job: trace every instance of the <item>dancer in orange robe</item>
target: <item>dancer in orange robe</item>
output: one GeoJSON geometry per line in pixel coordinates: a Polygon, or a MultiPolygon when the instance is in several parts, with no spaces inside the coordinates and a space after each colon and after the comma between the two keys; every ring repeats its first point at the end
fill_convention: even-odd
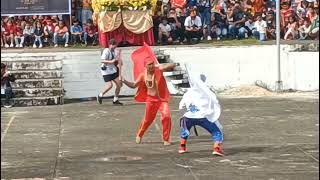
{"type": "Polygon", "coordinates": [[[138,88],[135,98],[136,102],[145,102],[146,104],[145,116],[141,123],[139,130],[136,137],[136,143],[141,143],[141,140],[145,132],[154,120],[158,111],[160,111],[161,115],[161,119],[163,130],[163,137],[164,145],[170,145],[170,140],[169,142],[171,128],[171,124],[170,111],[169,106],[170,94],[167,87],[165,79],[162,74],[162,72],[172,69],[177,65],[172,63],[164,64],[159,64],[148,46],[144,45],[143,47],[137,50],[132,54],[132,58],[134,62],[134,66],[135,82],[129,82],[123,78],[122,80],[124,84],[131,88],[138,88]],[[143,68],[141,67],[143,64],[143,68]]]}

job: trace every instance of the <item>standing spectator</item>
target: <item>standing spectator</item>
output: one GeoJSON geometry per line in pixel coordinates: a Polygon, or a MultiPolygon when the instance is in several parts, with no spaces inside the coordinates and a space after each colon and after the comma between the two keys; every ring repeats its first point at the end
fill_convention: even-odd
{"type": "Polygon", "coordinates": [[[63,21],[59,21],[59,25],[55,27],[54,40],[54,47],[58,47],[58,43],[59,41],[63,41],[65,45],[63,46],[68,47],[69,38],[69,34],[67,26],[65,25],[63,21]]]}
{"type": "Polygon", "coordinates": [[[82,22],[83,24],[87,24],[88,20],[92,18],[91,0],[82,0],[82,22]]]}
{"type": "Polygon", "coordinates": [[[301,40],[305,40],[309,38],[309,34],[311,31],[311,24],[309,20],[307,18],[306,20],[305,18],[304,23],[303,25],[299,27],[298,32],[299,30],[299,39],[301,40]]]}
{"type": "Polygon", "coordinates": [[[171,28],[169,24],[167,24],[167,19],[166,17],[162,17],[162,21],[159,25],[159,35],[158,33],[159,42],[160,44],[165,43],[165,44],[170,43],[172,43],[171,32],[171,28]]]}
{"type": "Polygon", "coordinates": [[[196,15],[196,10],[192,10],[190,14],[191,15],[187,17],[184,24],[186,31],[186,36],[188,45],[189,44],[191,43],[191,39],[193,38],[197,38],[197,44],[200,40],[201,36],[201,29],[202,25],[200,17],[196,15]]]}
{"type": "Polygon", "coordinates": [[[10,47],[13,48],[14,46],[14,36],[16,32],[16,29],[12,21],[13,20],[8,20],[8,21],[5,26],[4,29],[5,29],[4,34],[5,47],[7,48],[9,47],[8,42],[10,42],[10,47]]]}
{"type": "Polygon", "coordinates": [[[23,32],[25,45],[28,46],[29,46],[33,43],[33,39],[34,29],[31,25],[30,22],[27,22],[27,23],[23,32]]]}
{"type": "Polygon", "coordinates": [[[261,41],[265,41],[266,39],[266,30],[267,26],[266,21],[263,20],[261,15],[259,14],[257,14],[257,19],[254,26],[256,27],[256,31],[254,31],[254,36],[261,41]]]}
{"type": "Polygon", "coordinates": [[[52,42],[52,39],[54,35],[55,30],[55,26],[53,24],[51,19],[49,19],[48,18],[47,23],[44,27],[44,42],[49,42],[49,38],[52,42]]]}
{"type": "Polygon", "coordinates": [[[43,47],[42,40],[42,39],[44,35],[44,33],[41,22],[39,20],[36,25],[35,32],[34,30],[34,35],[35,39],[33,44],[33,48],[37,48],[37,43],[39,44],[39,48],[42,48],[43,47]]]}
{"type": "Polygon", "coordinates": [[[10,99],[13,98],[13,94],[10,82],[14,82],[16,80],[14,76],[8,72],[7,67],[4,63],[1,63],[1,98],[5,98],[5,102],[4,107],[8,108],[12,107],[12,104],[10,104],[10,99]]]}
{"type": "Polygon", "coordinates": [[[280,22],[281,27],[281,31],[283,32],[289,21],[289,18],[294,14],[292,9],[290,7],[288,2],[284,2],[282,3],[281,4],[281,9],[280,13],[281,23],[280,22]]]}
{"type": "Polygon", "coordinates": [[[93,21],[90,19],[89,18],[86,28],[85,26],[84,37],[85,44],[87,47],[88,41],[91,41],[93,46],[95,46],[97,42],[96,43],[98,34],[97,29],[97,27],[93,25],[93,21]]]}
{"type": "Polygon", "coordinates": [[[251,0],[251,4],[253,9],[253,16],[254,16],[259,13],[262,14],[263,10],[265,7],[265,1],[263,0],[251,0]]]}
{"type": "Polygon", "coordinates": [[[298,26],[296,21],[295,20],[293,16],[292,15],[289,19],[289,22],[287,26],[287,30],[284,37],[284,40],[289,40],[289,39],[291,40],[296,39],[298,26]]]}
{"type": "MultiPolygon", "coordinates": [[[[75,0],[76,2],[76,19],[81,20],[82,20],[82,2],[81,1],[83,0],[75,0]]],[[[82,28],[84,25],[81,21],[82,28]]]]}
{"type": "Polygon", "coordinates": [[[80,43],[82,42],[82,38],[83,30],[81,26],[80,25],[78,20],[75,20],[73,23],[72,27],[71,25],[71,31],[70,29],[71,35],[71,39],[72,43],[77,44],[75,43],[80,43]]]}
{"type": "Polygon", "coordinates": [[[197,8],[198,8],[201,20],[203,26],[206,26],[208,30],[208,33],[207,40],[212,40],[211,35],[211,0],[199,0],[199,2],[197,8]]]}
{"type": "Polygon", "coordinates": [[[233,23],[229,22],[229,31],[231,35],[232,38],[236,38],[240,39],[245,38],[245,34],[246,30],[244,27],[245,22],[246,20],[245,15],[241,8],[240,9],[240,5],[237,1],[234,6],[233,13],[233,23]]]}
{"type": "Polygon", "coordinates": [[[24,41],[23,29],[21,25],[21,22],[18,22],[16,27],[15,40],[16,48],[23,47],[24,41]]]}

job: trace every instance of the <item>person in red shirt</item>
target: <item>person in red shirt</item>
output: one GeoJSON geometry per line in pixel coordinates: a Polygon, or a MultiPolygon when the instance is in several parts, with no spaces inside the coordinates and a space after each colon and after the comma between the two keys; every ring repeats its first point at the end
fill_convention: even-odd
{"type": "Polygon", "coordinates": [[[22,26],[20,20],[18,23],[17,21],[15,36],[15,40],[16,48],[22,47],[20,48],[22,48],[24,44],[24,39],[23,30],[24,30],[22,26]],[[19,42],[20,40],[20,44],[19,42]]]}
{"type": "Polygon", "coordinates": [[[4,35],[5,47],[7,48],[9,47],[8,42],[10,42],[10,47],[13,48],[14,46],[14,36],[16,32],[16,29],[12,21],[13,20],[7,20],[9,21],[5,24],[4,29],[4,35]]]}
{"type": "Polygon", "coordinates": [[[84,39],[86,47],[88,43],[88,40],[91,41],[92,41],[92,45],[96,45],[97,37],[98,36],[97,27],[96,28],[93,24],[93,21],[90,19],[87,24],[84,30],[84,39]]]}
{"type": "Polygon", "coordinates": [[[54,38],[54,45],[55,43],[54,47],[58,47],[58,43],[59,41],[63,41],[65,45],[65,47],[68,47],[69,38],[69,34],[68,30],[69,31],[67,27],[63,21],[59,21],[59,22],[58,26],[55,27],[54,38]]]}

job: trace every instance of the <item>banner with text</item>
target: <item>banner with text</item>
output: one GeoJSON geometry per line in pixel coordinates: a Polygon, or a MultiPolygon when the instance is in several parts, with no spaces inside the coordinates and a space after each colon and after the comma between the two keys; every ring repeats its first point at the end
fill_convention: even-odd
{"type": "Polygon", "coordinates": [[[1,0],[1,16],[20,15],[51,15],[66,14],[70,14],[71,12],[71,0],[1,0]]]}

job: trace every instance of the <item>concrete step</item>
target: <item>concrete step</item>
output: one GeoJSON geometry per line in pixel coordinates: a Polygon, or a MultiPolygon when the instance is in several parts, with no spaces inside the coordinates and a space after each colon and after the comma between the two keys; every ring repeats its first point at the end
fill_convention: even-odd
{"type": "MultiPolygon", "coordinates": [[[[53,96],[51,97],[35,97],[31,98],[27,97],[21,98],[13,98],[14,106],[17,107],[34,106],[41,106],[52,105],[56,105],[63,104],[63,97],[59,96],[53,96]]],[[[1,104],[4,104],[4,99],[1,99],[1,104]]]]}
{"type": "Polygon", "coordinates": [[[63,80],[61,78],[59,79],[18,79],[13,83],[11,84],[13,89],[38,88],[62,88],[63,84],[63,80]]]}
{"type": "Polygon", "coordinates": [[[18,79],[48,79],[59,78],[63,78],[63,74],[61,70],[46,70],[38,71],[40,70],[31,71],[33,70],[29,70],[27,71],[9,71],[18,79]]]}
{"type": "Polygon", "coordinates": [[[59,60],[41,61],[36,60],[30,61],[20,61],[14,60],[16,61],[1,61],[4,63],[8,66],[8,70],[11,71],[30,70],[62,70],[63,62],[59,60]]]}
{"type": "Polygon", "coordinates": [[[171,80],[171,83],[175,85],[183,84],[184,83],[188,83],[189,82],[188,79],[181,79],[179,80],[171,80]]]}
{"type": "Polygon", "coordinates": [[[47,61],[58,60],[55,55],[36,55],[38,56],[27,54],[20,54],[12,53],[9,53],[5,54],[1,54],[1,61],[6,61],[10,62],[19,61],[47,61]]]}
{"type": "Polygon", "coordinates": [[[57,96],[61,96],[65,93],[64,92],[63,88],[35,88],[33,89],[13,89],[13,91],[15,95],[15,97],[44,97],[57,96]]]}
{"type": "Polygon", "coordinates": [[[166,78],[167,77],[181,75],[186,74],[186,71],[180,70],[177,71],[165,72],[163,72],[163,74],[166,78]]]}

